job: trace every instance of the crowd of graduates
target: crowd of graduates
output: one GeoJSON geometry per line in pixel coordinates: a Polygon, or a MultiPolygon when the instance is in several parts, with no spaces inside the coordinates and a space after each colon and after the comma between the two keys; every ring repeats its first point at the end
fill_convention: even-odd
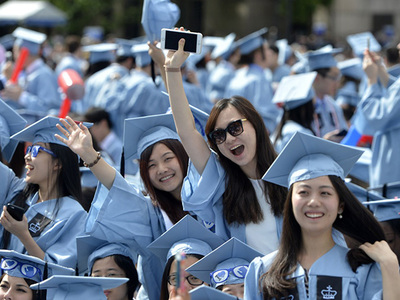
{"type": "Polygon", "coordinates": [[[180,40],[178,51],[162,50],[157,42],[141,37],[130,40],[118,38],[97,41],[70,36],[63,39],[63,51],[52,50],[47,35],[20,26],[9,35],[0,39],[1,80],[0,103],[0,201],[2,208],[0,219],[1,268],[0,299],[99,299],[120,300],[143,299],[398,299],[400,292],[400,200],[396,199],[400,191],[400,123],[397,116],[400,111],[400,45],[381,45],[370,32],[349,35],[345,44],[351,51],[329,44],[311,49],[310,45],[266,40],[267,27],[239,39],[234,32],[224,37],[204,36],[201,55],[184,52],[185,39],[180,40]],[[66,85],[66,74],[74,80],[66,85]]]}

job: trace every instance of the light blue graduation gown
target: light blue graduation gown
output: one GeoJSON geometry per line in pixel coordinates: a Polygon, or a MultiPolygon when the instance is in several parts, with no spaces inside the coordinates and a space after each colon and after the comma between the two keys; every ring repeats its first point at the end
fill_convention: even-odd
{"type": "Polygon", "coordinates": [[[251,102],[262,117],[266,126],[270,133],[274,132],[276,126],[281,118],[282,110],[272,103],[273,92],[271,84],[267,79],[262,68],[252,63],[250,66],[241,68],[236,71],[234,76],[231,80],[225,92],[224,97],[229,98],[236,95],[239,95],[245,98],[251,102]]]}
{"type": "MultiPolygon", "coordinates": [[[[195,214],[205,221],[205,225],[209,224],[211,226],[215,223],[215,233],[227,241],[230,237],[234,237],[246,243],[246,230],[245,225],[233,224],[228,224],[223,214],[223,194],[225,190],[225,185],[226,173],[217,158],[216,154],[212,152],[204,170],[201,176],[190,161],[188,172],[183,184],[181,194],[184,210],[195,214]]],[[[275,217],[278,241],[279,240],[282,222],[281,218],[275,217]]]]}
{"type": "Polygon", "coordinates": [[[7,101],[7,104],[14,108],[19,110],[23,109],[23,111],[19,111],[22,116],[27,119],[28,123],[32,123],[50,113],[58,113],[61,103],[61,95],[58,89],[59,88],[54,71],[40,59],[37,59],[29,66],[24,74],[25,76],[19,81],[22,85],[23,91],[18,102],[12,101],[7,101]]]}
{"type": "Polygon", "coordinates": [[[361,98],[358,93],[358,88],[356,83],[351,81],[347,82],[346,82],[344,86],[338,90],[337,94],[336,99],[337,104],[341,105],[346,104],[353,106],[357,106],[361,98]]]}
{"type": "MultiPolygon", "coordinates": [[[[285,146],[296,132],[300,132],[311,135],[315,134],[310,130],[291,120],[288,120],[285,124],[282,129],[281,137],[276,141],[275,146],[275,150],[279,153],[285,146]]],[[[274,141],[275,139],[274,137],[270,138],[274,141]]]]}
{"type": "Polygon", "coordinates": [[[84,77],[83,70],[84,61],[78,58],[71,54],[67,54],[67,55],[63,57],[57,65],[55,70],[57,77],[59,76],[62,71],[69,69],[71,69],[77,72],[81,77],[82,78],[84,77]]]}
{"type": "Polygon", "coordinates": [[[317,136],[322,137],[327,133],[336,130],[347,130],[348,127],[341,108],[335,101],[331,96],[325,95],[323,100],[317,99],[315,106],[315,116],[314,121],[312,125],[313,129],[317,136]]]}
{"type": "Polygon", "coordinates": [[[129,183],[117,172],[113,185],[109,191],[103,184],[98,186],[86,223],[85,229],[86,233],[97,238],[111,242],[127,242],[133,245],[139,255],[138,265],[137,269],[139,275],[140,281],[144,286],[150,300],[158,300],[160,296],[161,280],[165,262],[146,249],[148,245],[166,231],[165,223],[161,212],[159,208],[154,206],[149,198],[145,198],[137,188],[129,183]]]}
{"type": "MultiPolygon", "coordinates": [[[[303,300],[332,299],[339,300],[352,299],[350,300],[363,299],[382,299],[382,275],[379,267],[376,263],[361,265],[354,273],[348,263],[346,256],[348,249],[335,244],[332,249],[317,260],[311,267],[308,274],[309,278],[309,298],[306,294],[305,281],[305,272],[299,263],[297,268],[290,278],[296,279],[297,289],[291,293],[293,299],[289,296],[284,299],[303,300]],[[335,295],[335,298],[321,298],[321,295],[335,295]],[[342,297],[338,298],[341,292],[342,297]]],[[[277,252],[274,252],[261,258],[255,258],[250,265],[245,280],[245,292],[244,299],[253,300],[262,300],[263,296],[259,288],[259,281],[261,277],[269,268],[277,252]]]]}
{"type": "Polygon", "coordinates": [[[370,187],[375,187],[392,182],[400,181],[400,168],[394,166],[400,166],[400,122],[399,118],[400,114],[400,78],[390,86],[388,90],[382,89],[379,84],[374,84],[367,89],[365,94],[358,106],[356,115],[354,119],[354,123],[358,131],[364,134],[373,135],[372,154],[372,158],[369,173],[370,183],[370,187]]]}
{"type": "Polygon", "coordinates": [[[281,65],[280,65],[273,71],[272,76],[272,82],[277,83],[279,83],[283,77],[290,75],[291,70],[289,65],[285,64],[281,65]]]}
{"type": "Polygon", "coordinates": [[[225,94],[225,91],[230,81],[234,77],[235,67],[230,62],[223,60],[210,72],[208,80],[207,87],[207,93],[211,101],[212,100],[219,100],[223,98],[225,94]]]}
{"type": "MultiPolygon", "coordinates": [[[[44,260],[68,267],[75,268],[77,262],[76,245],[75,238],[83,233],[85,221],[87,213],[77,201],[69,197],[63,197],[59,199],[59,206],[56,206],[56,199],[46,201],[37,203],[38,197],[37,193],[28,199],[26,203],[29,207],[25,214],[28,221],[28,227],[31,234],[37,234],[37,236],[33,236],[34,240],[45,253],[44,260]],[[47,218],[49,223],[45,227],[41,228],[34,220],[38,213],[47,218]],[[52,215],[56,212],[55,216],[52,215]]],[[[24,187],[25,183],[22,179],[17,178],[11,170],[1,164],[0,174],[2,179],[1,192],[1,196],[6,195],[6,200],[8,204],[12,199],[12,195],[19,191],[24,187]]],[[[21,253],[26,253],[24,246],[16,236],[11,235],[10,243],[8,249],[14,250],[21,253]]],[[[1,238],[4,229],[2,228],[1,238]]]]}
{"type": "Polygon", "coordinates": [[[85,82],[85,94],[82,100],[82,105],[83,113],[91,106],[105,107],[98,104],[99,100],[97,98],[101,90],[106,91],[109,87],[111,81],[116,80],[124,77],[129,75],[129,71],[127,68],[116,63],[114,63],[109,66],[91,75],[85,82]]]}
{"type": "Polygon", "coordinates": [[[387,72],[392,76],[397,78],[400,77],[400,64],[397,64],[387,69],[387,72]]]}

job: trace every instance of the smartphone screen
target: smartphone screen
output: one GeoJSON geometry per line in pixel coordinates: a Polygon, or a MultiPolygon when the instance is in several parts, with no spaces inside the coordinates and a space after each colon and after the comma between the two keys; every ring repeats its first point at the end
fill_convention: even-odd
{"type": "Polygon", "coordinates": [[[189,52],[196,53],[197,41],[198,35],[196,34],[191,34],[186,32],[174,31],[176,30],[172,31],[167,30],[165,33],[165,49],[177,50],[178,48],[178,43],[181,38],[185,38],[185,42],[184,51],[189,52]]]}

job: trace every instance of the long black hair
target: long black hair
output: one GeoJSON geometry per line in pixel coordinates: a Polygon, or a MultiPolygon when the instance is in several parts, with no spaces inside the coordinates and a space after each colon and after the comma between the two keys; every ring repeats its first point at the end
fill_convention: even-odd
{"type": "MultiPolygon", "coordinates": [[[[293,184],[289,190],[284,209],[283,224],[280,246],[276,256],[273,261],[268,271],[261,276],[260,281],[260,285],[265,299],[281,298],[287,296],[288,291],[296,287],[296,282],[287,277],[297,269],[298,257],[301,249],[302,241],[301,229],[294,216],[292,202],[293,184]]],[[[345,206],[341,218],[336,218],[333,224],[333,228],[350,237],[361,244],[368,242],[373,243],[377,241],[385,240],[384,233],[379,223],[367,208],[362,205],[357,198],[353,195],[344,182],[340,177],[329,175],[329,178],[339,197],[339,203],[345,206]]],[[[374,262],[365,252],[357,247],[349,250],[347,254],[347,259],[354,273],[360,265],[374,262]]]]}
{"type": "MultiPolygon", "coordinates": [[[[227,174],[226,187],[223,197],[223,210],[224,216],[229,225],[235,222],[239,224],[258,223],[263,219],[262,211],[257,199],[256,193],[250,180],[240,167],[222,154],[215,143],[208,137],[210,147],[218,154],[220,162],[227,174]]],[[[257,161],[257,173],[261,176],[270,166],[275,159],[277,155],[273,147],[263,120],[249,100],[239,96],[234,96],[230,98],[219,100],[213,107],[206,125],[205,131],[207,135],[215,129],[215,125],[220,113],[229,106],[233,107],[251,123],[255,130],[257,147],[256,155],[257,161]]],[[[281,216],[283,210],[284,202],[287,192],[286,188],[264,181],[263,186],[267,201],[270,203],[272,211],[275,216],[281,216]]]]}

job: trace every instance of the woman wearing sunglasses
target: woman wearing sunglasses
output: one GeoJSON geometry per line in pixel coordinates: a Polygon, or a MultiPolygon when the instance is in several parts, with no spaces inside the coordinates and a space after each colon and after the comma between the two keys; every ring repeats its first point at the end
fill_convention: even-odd
{"type": "Polygon", "coordinates": [[[78,162],[78,158],[71,150],[56,139],[53,135],[58,131],[55,126],[59,118],[46,117],[15,134],[12,138],[19,141],[27,141],[33,144],[27,148],[25,157],[26,173],[24,180],[16,177],[12,171],[4,165],[0,164],[1,191],[6,195],[3,204],[10,203],[21,208],[24,214],[16,215],[4,205],[0,220],[2,227],[0,239],[2,249],[11,249],[21,253],[26,253],[44,260],[69,267],[76,268],[76,250],[75,237],[83,232],[85,219],[87,214],[80,204],[81,196],[81,189],[78,162]]]}
{"type": "Polygon", "coordinates": [[[260,177],[269,167],[277,156],[271,143],[263,120],[252,104],[243,97],[236,96],[218,101],[212,109],[205,130],[211,150],[203,138],[195,129],[193,119],[182,84],[182,77],[179,69],[189,55],[182,50],[185,42],[183,38],[179,43],[179,51],[169,51],[165,63],[165,68],[170,102],[179,136],[191,161],[188,174],[185,180],[182,190],[182,198],[185,210],[190,211],[206,221],[215,223],[215,232],[225,239],[235,237],[265,254],[275,250],[278,246],[281,217],[286,189],[273,184],[263,182],[260,177]]]}

